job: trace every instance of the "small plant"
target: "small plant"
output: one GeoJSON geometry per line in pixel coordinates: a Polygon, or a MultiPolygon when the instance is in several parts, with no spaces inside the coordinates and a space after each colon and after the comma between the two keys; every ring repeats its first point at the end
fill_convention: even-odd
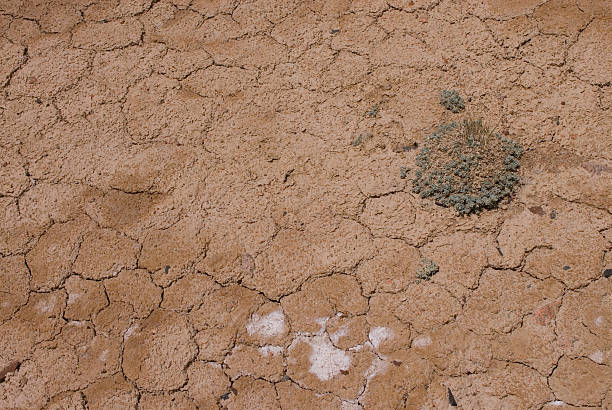
{"type": "Polygon", "coordinates": [[[416,276],[418,279],[425,280],[430,280],[432,276],[436,274],[439,270],[438,266],[435,262],[431,260],[426,258],[421,258],[421,268],[417,271],[416,276]]]}
{"type": "Polygon", "coordinates": [[[353,146],[358,146],[363,142],[371,137],[372,137],[372,133],[368,132],[364,132],[364,133],[359,134],[359,136],[355,138],[351,144],[353,146]]]}
{"type": "Polygon", "coordinates": [[[368,110],[365,114],[368,117],[376,117],[377,113],[378,115],[379,109],[380,109],[378,104],[376,104],[368,110]]]}
{"type": "Polygon", "coordinates": [[[465,108],[465,103],[464,101],[455,90],[442,90],[440,97],[440,104],[448,110],[454,113],[457,113],[461,111],[465,108]]]}
{"type": "Polygon", "coordinates": [[[436,204],[445,207],[454,206],[460,215],[480,212],[483,209],[490,209],[496,207],[502,199],[512,194],[519,181],[518,169],[520,165],[519,160],[524,151],[519,144],[496,133],[483,125],[480,120],[464,120],[461,125],[454,123],[443,125],[434,133],[424,138],[424,145],[416,157],[417,168],[413,182],[413,192],[418,193],[423,198],[433,197],[436,204]]]}

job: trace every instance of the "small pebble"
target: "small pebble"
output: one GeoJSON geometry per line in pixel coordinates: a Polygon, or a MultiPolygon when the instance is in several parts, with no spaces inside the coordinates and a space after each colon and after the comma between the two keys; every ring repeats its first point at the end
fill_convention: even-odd
{"type": "Polygon", "coordinates": [[[556,219],[556,217],[557,215],[555,210],[552,210],[550,214],[550,218],[552,219],[556,219]]]}
{"type": "Polygon", "coordinates": [[[220,397],[222,399],[220,400],[225,400],[229,399],[229,397],[230,393],[228,392],[224,394],[220,397]]]}
{"type": "Polygon", "coordinates": [[[571,269],[571,267],[566,265],[564,267],[563,265],[563,270],[564,270],[566,271],[571,269]]]}
{"type": "Polygon", "coordinates": [[[498,247],[496,248],[498,252],[500,255],[501,256],[503,257],[503,254],[500,248],[498,247]]]}
{"type": "Polygon", "coordinates": [[[168,274],[170,269],[170,266],[166,265],[168,266],[165,266],[165,274],[168,274]]]}
{"type": "Polygon", "coordinates": [[[610,278],[612,275],[612,269],[606,269],[605,271],[604,269],[603,276],[606,278],[610,278]]]}

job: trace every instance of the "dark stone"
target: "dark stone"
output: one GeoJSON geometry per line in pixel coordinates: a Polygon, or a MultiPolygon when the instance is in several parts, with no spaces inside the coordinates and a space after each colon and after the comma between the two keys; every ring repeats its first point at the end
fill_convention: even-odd
{"type": "Polygon", "coordinates": [[[347,375],[350,373],[346,370],[340,370],[341,374],[346,375],[347,375]]]}
{"type": "Polygon", "coordinates": [[[556,217],[557,215],[555,210],[552,210],[550,214],[550,218],[552,219],[556,219],[556,217]]]}
{"type": "Polygon", "coordinates": [[[229,399],[230,393],[228,392],[224,394],[220,397],[221,400],[225,400],[229,399]]]}
{"type": "Polygon", "coordinates": [[[457,407],[457,404],[455,399],[449,387],[448,389],[447,387],[448,395],[449,404],[454,407],[457,407]]]}
{"type": "Polygon", "coordinates": [[[566,265],[564,267],[563,265],[563,270],[564,270],[566,271],[571,269],[571,267],[566,265]]]}
{"type": "Polygon", "coordinates": [[[500,248],[498,247],[496,248],[498,252],[500,255],[501,256],[503,257],[503,254],[500,248]]]}
{"type": "Polygon", "coordinates": [[[170,269],[170,266],[166,265],[168,266],[165,266],[165,274],[168,274],[170,269]]]}
{"type": "Polygon", "coordinates": [[[400,365],[401,367],[402,362],[400,361],[394,360],[393,359],[392,364],[399,367],[400,365]]]}
{"type": "Polygon", "coordinates": [[[605,269],[603,273],[603,276],[606,278],[610,278],[612,275],[612,269],[605,269]]]}

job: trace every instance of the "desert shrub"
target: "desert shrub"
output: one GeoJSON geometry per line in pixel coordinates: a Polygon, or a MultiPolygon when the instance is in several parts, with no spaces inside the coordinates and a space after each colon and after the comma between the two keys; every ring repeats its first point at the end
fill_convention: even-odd
{"type": "Polygon", "coordinates": [[[490,209],[496,207],[502,199],[512,194],[519,181],[519,162],[523,150],[519,144],[496,133],[484,125],[481,120],[465,120],[460,124],[454,123],[443,125],[434,133],[425,137],[423,145],[416,158],[417,169],[413,181],[413,192],[418,193],[423,198],[433,197],[436,204],[445,207],[453,206],[461,214],[477,213],[484,209],[490,209]]]}
{"type": "Polygon", "coordinates": [[[456,91],[452,90],[443,90],[440,95],[440,104],[448,110],[454,113],[457,113],[461,111],[465,108],[465,103],[463,99],[459,95],[456,91]]]}
{"type": "Polygon", "coordinates": [[[433,275],[439,271],[439,267],[435,262],[431,260],[426,258],[421,258],[421,268],[417,271],[416,276],[419,279],[426,280],[430,280],[433,275]]]}

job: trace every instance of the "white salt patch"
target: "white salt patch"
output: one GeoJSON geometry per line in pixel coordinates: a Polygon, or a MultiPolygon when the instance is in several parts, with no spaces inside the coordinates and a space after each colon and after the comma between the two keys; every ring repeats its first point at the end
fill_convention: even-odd
{"type": "Polygon", "coordinates": [[[73,325],[79,327],[81,327],[85,325],[87,323],[83,321],[78,321],[72,320],[68,322],[68,324],[73,325]]]}
{"type": "Polygon", "coordinates": [[[277,346],[265,345],[267,346],[260,347],[259,350],[261,355],[267,357],[282,354],[283,350],[283,346],[277,346]]]}
{"type": "Polygon", "coordinates": [[[413,340],[412,345],[412,347],[422,348],[431,345],[432,341],[430,337],[431,336],[422,336],[413,340]]]}
{"type": "Polygon", "coordinates": [[[257,334],[264,337],[272,337],[280,335],[286,330],[285,319],[285,315],[281,310],[277,310],[262,317],[257,314],[253,314],[250,320],[246,325],[246,328],[249,335],[257,334]]]}
{"type": "Polygon", "coordinates": [[[76,293],[70,293],[68,297],[68,302],[66,303],[70,304],[74,303],[77,300],[82,296],[82,294],[76,293]]]}
{"type": "Polygon", "coordinates": [[[345,371],[349,369],[351,362],[350,356],[343,351],[333,346],[330,340],[326,337],[322,335],[318,335],[311,338],[307,341],[312,348],[310,359],[311,366],[309,371],[318,377],[321,381],[327,381],[339,374],[341,371],[345,371]]]}
{"type": "Polygon", "coordinates": [[[555,400],[557,401],[552,401],[547,403],[547,404],[555,406],[560,406],[565,405],[565,402],[564,402],[560,400],[555,400]]]}
{"type": "Polygon", "coordinates": [[[364,375],[366,379],[368,383],[373,377],[386,371],[389,365],[388,362],[377,357],[375,357],[370,366],[366,371],[364,375]]]}
{"type": "Polygon", "coordinates": [[[602,352],[598,350],[599,351],[594,352],[590,355],[588,357],[593,361],[599,364],[603,363],[603,354],[602,352]]]}
{"type": "Polygon", "coordinates": [[[54,304],[55,299],[52,300],[54,301],[47,301],[49,302],[42,301],[37,304],[37,307],[40,313],[47,313],[53,310],[55,303],[54,304]]]}
{"type": "Polygon", "coordinates": [[[124,339],[126,339],[133,335],[137,330],[139,327],[139,325],[138,324],[134,324],[127,329],[124,335],[124,339]]]}
{"type": "Polygon", "coordinates": [[[370,330],[369,335],[369,339],[374,347],[374,348],[378,349],[379,345],[384,341],[393,337],[393,332],[391,329],[384,327],[375,327],[370,330]]]}
{"type": "Polygon", "coordinates": [[[340,410],[363,410],[363,407],[360,405],[356,403],[352,403],[347,401],[342,401],[340,410]]]}
{"type": "Polygon", "coordinates": [[[317,318],[319,319],[315,319],[315,321],[320,327],[319,332],[318,330],[317,334],[322,334],[326,329],[326,324],[329,319],[330,318],[317,318]]]}
{"type": "Polygon", "coordinates": [[[100,361],[105,362],[106,362],[108,356],[109,350],[104,350],[101,354],[99,358],[100,358],[100,361]]]}
{"type": "Polygon", "coordinates": [[[603,323],[603,316],[600,316],[596,318],[595,321],[596,326],[601,326],[603,323]]]}
{"type": "Polygon", "coordinates": [[[337,345],[338,342],[340,338],[347,335],[347,331],[348,327],[349,326],[345,325],[341,327],[340,327],[337,331],[331,334],[330,333],[330,338],[333,344],[337,345]]]}
{"type": "Polygon", "coordinates": [[[111,268],[111,276],[113,277],[117,277],[118,275],[124,267],[123,265],[115,265],[114,265],[112,270],[111,268]]]}
{"type": "Polygon", "coordinates": [[[364,347],[364,345],[363,344],[359,344],[349,348],[348,350],[355,352],[357,352],[361,351],[364,347]]]}

